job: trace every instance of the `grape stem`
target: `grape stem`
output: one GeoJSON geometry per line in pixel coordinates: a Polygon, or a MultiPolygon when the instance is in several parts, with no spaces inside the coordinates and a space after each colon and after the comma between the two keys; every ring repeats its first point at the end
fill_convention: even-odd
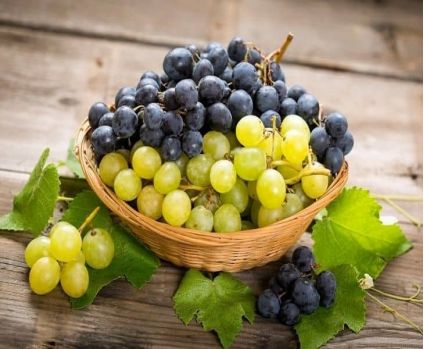
{"type": "Polygon", "coordinates": [[[185,190],[189,190],[202,191],[208,188],[206,187],[199,186],[188,184],[187,185],[181,184],[179,187],[179,189],[185,190]]]}
{"type": "Polygon", "coordinates": [[[83,231],[91,222],[95,217],[100,209],[100,207],[98,206],[88,215],[82,224],[78,229],[81,234],[83,231]]]}
{"type": "Polygon", "coordinates": [[[285,181],[287,185],[291,185],[297,183],[301,180],[302,177],[314,175],[323,175],[330,176],[331,174],[329,170],[325,168],[317,168],[311,169],[303,168],[299,173],[299,174],[293,177],[286,180],[285,181]]]}
{"type": "Polygon", "coordinates": [[[422,223],[420,222],[413,216],[397,204],[390,199],[388,198],[383,198],[384,202],[385,201],[394,208],[400,213],[406,217],[412,223],[418,227],[418,228],[422,226],[422,223]]]}
{"type": "Polygon", "coordinates": [[[389,293],[379,290],[375,288],[371,288],[369,289],[385,297],[390,298],[401,301],[410,302],[414,303],[421,304],[423,303],[423,299],[416,298],[418,297],[418,296],[421,292],[421,287],[418,285],[414,284],[413,286],[416,288],[416,292],[412,295],[408,297],[404,296],[401,296],[389,293]]]}
{"type": "Polygon", "coordinates": [[[285,40],[280,47],[273,58],[278,63],[280,63],[283,57],[294,37],[294,35],[290,32],[287,36],[285,40]]]}
{"type": "Polygon", "coordinates": [[[58,196],[57,199],[57,201],[64,201],[69,202],[73,200],[75,198],[63,196],[58,196]]]}

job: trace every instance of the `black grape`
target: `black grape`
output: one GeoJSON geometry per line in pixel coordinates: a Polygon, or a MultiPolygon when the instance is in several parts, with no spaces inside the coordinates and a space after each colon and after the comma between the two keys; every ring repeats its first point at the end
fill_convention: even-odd
{"type": "Polygon", "coordinates": [[[337,147],[329,147],[326,152],[325,157],[324,165],[330,170],[333,175],[336,175],[340,170],[343,164],[344,160],[344,158],[343,151],[337,147]]]}
{"type": "Polygon", "coordinates": [[[233,74],[233,69],[231,67],[227,66],[224,71],[220,76],[219,74],[219,78],[223,80],[228,83],[230,83],[232,82],[233,74]]]}
{"type": "Polygon", "coordinates": [[[130,96],[135,96],[136,90],[134,87],[122,87],[117,93],[115,97],[115,106],[117,106],[119,102],[120,99],[125,96],[132,95],[130,96]]]}
{"type": "Polygon", "coordinates": [[[269,285],[269,289],[271,289],[276,295],[280,295],[284,293],[284,288],[279,284],[277,279],[276,277],[272,277],[269,282],[268,287],[269,285]]]}
{"type": "Polygon", "coordinates": [[[179,105],[176,99],[175,92],[175,88],[168,88],[167,90],[163,92],[163,102],[166,109],[167,110],[174,110],[179,108],[179,105]]]}
{"type": "Polygon", "coordinates": [[[91,135],[91,142],[93,146],[96,156],[101,156],[113,151],[114,151],[116,143],[116,137],[111,126],[100,126],[93,131],[91,135]]]}
{"type": "Polygon", "coordinates": [[[222,103],[215,103],[207,108],[207,117],[208,123],[211,129],[221,132],[225,133],[230,131],[232,123],[232,116],[230,110],[222,103]]]}
{"type": "Polygon", "coordinates": [[[184,119],[186,125],[189,129],[194,130],[199,130],[204,126],[206,117],[206,110],[202,103],[198,102],[196,105],[196,107],[191,110],[188,111],[184,119]]]}
{"type": "Polygon", "coordinates": [[[300,311],[297,305],[290,301],[287,301],[282,304],[278,317],[278,318],[282,324],[289,326],[293,326],[299,322],[300,318],[300,311]]]}
{"type": "Polygon", "coordinates": [[[277,274],[277,279],[279,283],[283,288],[284,290],[288,291],[295,280],[297,280],[300,276],[301,275],[299,271],[294,264],[290,263],[286,263],[288,264],[283,264],[280,268],[277,274]]]}
{"type": "Polygon", "coordinates": [[[201,132],[188,130],[183,134],[182,141],[182,148],[185,154],[190,158],[200,154],[202,150],[203,144],[203,140],[201,132]]]}
{"type": "Polygon", "coordinates": [[[256,108],[261,112],[264,112],[268,110],[275,110],[278,108],[279,104],[279,97],[277,92],[275,88],[271,86],[261,86],[257,91],[255,95],[255,104],[256,108]]]}
{"type": "Polygon", "coordinates": [[[313,151],[317,156],[318,158],[322,158],[330,145],[330,138],[327,133],[324,127],[317,127],[316,128],[312,130],[310,138],[310,144],[313,151]]]}
{"type": "Polygon", "coordinates": [[[184,48],[175,48],[168,52],[164,59],[163,64],[163,69],[170,79],[178,81],[183,79],[190,78],[192,74],[193,64],[193,59],[192,55],[190,51],[184,48]]]}
{"type": "Polygon", "coordinates": [[[167,84],[170,80],[169,76],[165,73],[162,73],[160,77],[161,84],[163,85],[167,84]]]}
{"type": "Polygon", "coordinates": [[[313,95],[306,93],[305,93],[298,99],[297,104],[297,115],[301,116],[304,120],[308,120],[317,119],[319,112],[319,105],[318,101],[313,95]]]}
{"type": "Polygon", "coordinates": [[[315,263],[314,258],[312,252],[309,247],[305,246],[301,246],[297,248],[293,251],[292,258],[292,263],[296,266],[299,271],[303,273],[307,273],[311,271],[314,264],[315,263]]]}
{"type": "Polygon", "coordinates": [[[336,293],[336,280],[334,274],[329,271],[325,271],[320,273],[316,279],[316,286],[317,290],[320,295],[320,304],[328,309],[334,301],[336,293]]]}
{"type": "Polygon", "coordinates": [[[165,114],[159,104],[155,103],[151,103],[145,108],[143,117],[145,125],[150,129],[157,129],[161,128],[165,114]]]}
{"type": "Polygon", "coordinates": [[[155,129],[153,130],[146,127],[146,125],[143,125],[140,129],[140,138],[143,143],[148,146],[155,147],[160,147],[162,143],[164,136],[164,132],[160,129],[155,129]]]}
{"type": "Polygon", "coordinates": [[[182,117],[174,111],[169,111],[165,113],[163,122],[162,127],[162,129],[166,135],[178,135],[182,132],[184,124],[182,117]]]}
{"type": "Polygon", "coordinates": [[[220,102],[224,96],[225,84],[221,79],[215,76],[206,76],[200,80],[198,88],[199,97],[203,104],[207,106],[217,102],[220,102]]]}
{"type": "Polygon", "coordinates": [[[164,161],[175,161],[181,156],[182,152],[181,143],[179,139],[177,137],[173,136],[168,136],[163,139],[163,141],[161,147],[161,155],[164,161]]]}
{"type": "Polygon", "coordinates": [[[292,291],[291,295],[294,303],[299,307],[301,313],[310,314],[314,312],[318,308],[320,300],[320,295],[311,281],[305,278],[299,278],[294,282],[292,291]]]}
{"type": "Polygon", "coordinates": [[[298,85],[294,85],[290,87],[287,93],[287,95],[288,97],[294,99],[296,102],[305,92],[306,94],[306,91],[302,86],[298,85]]]}
{"type": "Polygon", "coordinates": [[[213,48],[208,52],[207,59],[212,63],[214,71],[214,74],[218,76],[219,75],[223,73],[228,64],[229,60],[229,58],[227,52],[223,47],[219,46],[213,48]]]}
{"type": "Polygon", "coordinates": [[[125,95],[120,98],[118,103],[117,106],[118,108],[122,106],[127,106],[131,108],[133,108],[136,106],[135,97],[136,96],[130,95],[125,95]]]}
{"type": "Polygon", "coordinates": [[[100,118],[105,114],[109,112],[109,108],[105,104],[101,102],[97,102],[92,105],[89,110],[88,117],[89,123],[92,129],[94,129],[99,126],[98,125],[100,118]]]}
{"type": "Polygon", "coordinates": [[[195,84],[193,80],[189,79],[185,79],[178,82],[175,88],[175,96],[177,101],[179,105],[187,109],[191,109],[195,107],[198,101],[198,92],[195,84]]]}
{"type": "Polygon", "coordinates": [[[337,112],[332,112],[334,113],[329,114],[326,119],[325,122],[325,126],[327,133],[331,136],[335,138],[339,138],[343,137],[346,132],[348,128],[348,124],[346,118],[341,114],[337,112]]]}
{"type": "Polygon", "coordinates": [[[199,58],[201,53],[199,49],[196,45],[193,44],[191,44],[185,47],[192,55],[195,60],[198,56],[199,58]]]}
{"type": "Polygon", "coordinates": [[[280,301],[277,295],[270,289],[265,289],[259,296],[257,300],[257,309],[260,315],[266,318],[276,318],[280,311],[280,301]]]}
{"type": "Polygon", "coordinates": [[[151,85],[155,87],[159,90],[160,83],[159,85],[157,82],[157,81],[151,78],[142,78],[139,82],[136,89],[138,90],[140,88],[149,85],[151,85]]]}
{"type": "Polygon", "coordinates": [[[110,112],[108,112],[101,117],[99,121],[98,126],[108,126],[112,127],[112,121],[114,113],[110,112]]]}
{"type": "Polygon", "coordinates": [[[146,85],[142,87],[138,89],[137,89],[136,93],[135,100],[138,105],[145,105],[145,106],[151,103],[157,102],[158,98],[158,90],[155,86],[151,85],[146,85]]]}
{"type": "Polygon", "coordinates": [[[212,64],[209,60],[205,59],[200,59],[195,65],[193,71],[193,79],[197,84],[204,77],[210,75],[214,75],[214,69],[212,64]]]}
{"type": "Polygon", "coordinates": [[[233,118],[238,121],[240,119],[244,116],[252,114],[253,108],[253,102],[251,97],[246,91],[242,90],[234,90],[231,94],[227,102],[228,107],[231,112],[233,118]]]}
{"type": "Polygon", "coordinates": [[[223,46],[219,43],[217,42],[212,42],[208,44],[203,51],[205,53],[209,53],[212,49],[221,47],[223,46]]]}
{"type": "Polygon", "coordinates": [[[289,115],[296,114],[297,107],[297,103],[294,99],[290,98],[286,98],[281,102],[280,109],[280,113],[282,117],[289,115]]]}
{"type": "Polygon", "coordinates": [[[285,77],[280,65],[279,64],[279,63],[272,61],[270,64],[270,72],[272,81],[275,81],[280,80],[285,81],[285,77]]]}
{"type": "Polygon", "coordinates": [[[262,58],[260,53],[257,49],[253,48],[252,48],[248,50],[247,57],[247,61],[254,66],[256,66],[256,64],[260,64],[262,62],[262,58]]]}
{"type": "Polygon", "coordinates": [[[352,149],[354,144],[354,140],[353,136],[350,131],[346,131],[346,132],[343,137],[336,140],[336,146],[342,150],[344,155],[347,155],[352,149]]]}
{"type": "Polygon", "coordinates": [[[148,78],[152,79],[156,81],[159,87],[161,84],[161,80],[158,74],[153,71],[148,71],[144,73],[143,74],[140,79],[141,80],[147,78],[148,78]]]}
{"type": "Polygon", "coordinates": [[[279,128],[281,124],[281,116],[276,112],[272,110],[268,110],[261,115],[260,118],[265,127],[272,128],[273,126],[273,118],[275,118],[276,127],[278,127],[279,128]]]}
{"type": "Polygon", "coordinates": [[[273,86],[276,90],[278,94],[280,104],[286,97],[287,95],[287,88],[285,82],[281,80],[278,80],[273,83],[273,86]]]}
{"type": "Polygon", "coordinates": [[[242,89],[251,94],[257,88],[257,84],[258,76],[255,68],[252,64],[245,62],[241,62],[236,65],[233,69],[233,88],[238,89],[242,89]]]}
{"type": "Polygon", "coordinates": [[[241,62],[245,57],[247,52],[247,48],[245,43],[243,39],[239,37],[234,37],[230,42],[227,49],[228,53],[228,55],[233,61],[237,62],[241,62]]]}
{"type": "Polygon", "coordinates": [[[138,117],[136,113],[130,108],[126,106],[122,106],[117,109],[114,114],[112,121],[112,127],[115,134],[120,138],[128,138],[132,136],[136,131],[138,123],[138,117]]]}

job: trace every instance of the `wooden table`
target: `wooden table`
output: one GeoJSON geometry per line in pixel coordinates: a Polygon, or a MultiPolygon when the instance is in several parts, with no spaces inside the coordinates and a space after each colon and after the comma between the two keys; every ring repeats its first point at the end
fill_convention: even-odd
{"type": "MultiPolygon", "coordinates": [[[[286,0],[156,1],[124,0],[118,1],[72,0],[50,1],[0,0],[0,148],[2,152],[0,167],[0,215],[10,211],[13,195],[20,190],[43,148],[51,147],[53,161],[65,159],[68,142],[95,100],[111,101],[118,88],[125,85],[134,85],[143,71],[150,69],[161,71],[162,60],[170,46],[191,43],[203,44],[210,41],[228,42],[237,33],[267,50],[277,47],[289,30],[296,36],[283,65],[289,84],[300,83],[318,97],[321,103],[346,114],[356,141],[354,151],[349,155],[350,171],[349,184],[369,188],[372,193],[419,195],[422,191],[422,2],[394,0],[382,1],[306,1],[286,0]]],[[[42,297],[32,294],[27,285],[28,269],[23,260],[24,248],[31,236],[3,232],[0,236],[0,348],[7,348],[220,348],[216,336],[193,323],[186,327],[177,319],[172,308],[171,298],[184,271],[165,262],[145,288],[137,291],[124,281],[116,281],[102,291],[92,306],[82,311],[72,311],[63,293],[58,289],[48,296],[42,297]]],[[[367,325],[359,335],[346,331],[328,344],[328,348],[422,348],[422,336],[372,303],[368,303],[367,325]]],[[[384,205],[383,213],[397,216],[414,249],[391,263],[377,281],[378,288],[393,293],[411,293],[413,283],[422,284],[422,232],[391,208],[384,205]]],[[[298,346],[294,332],[281,324],[258,317],[253,326],[246,325],[232,348],[293,348],[298,346]]],[[[236,274],[258,294],[280,263],[236,274]]],[[[386,301],[418,323],[422,324],[422,309],[416,305],[386,301]]],[[[422,203],[401,203],[410,213],[422,220],[422,203]]],[[[310,244],[309,234],[305,234],[303,240],[310,244]]]]}

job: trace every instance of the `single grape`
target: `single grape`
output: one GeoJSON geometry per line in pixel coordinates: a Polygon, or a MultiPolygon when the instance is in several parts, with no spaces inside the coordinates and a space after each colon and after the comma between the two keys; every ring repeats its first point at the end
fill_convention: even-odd
{"type": "Polygon", "coordinates": [[[203,142],[203,152],[206,154],[210,154],[215,160],[219,160],[224,158],[225,154],[230,153],[230,144],[226,136],[220,132],[214,131],[210,131],[204,135],[203,142]]]}
{"type": "Polygon", "coordinates": [[[300,163],[307,157],[309,149],[308,140],[303,133],[295,129],[288,131],[285,135],[283,139],[282,146],[282,152],[285,158],[291,163],[296,164],[300,163]]]}
{"type": "Polygon", "coordinates": [[[82,245],[82,250],[84,254],[86,262],[89,266],[95,269],[103,269],[109,266],[113,259],[115,252],[115,248],[113,240],[108,231],[100,228],[89,230],[84,237],[82,245]]]}
{"type": "Polygon", "coordinates": [[[98,126],[108,126],[112,127],[112,122],[114,114],[115,113],[109,112],[108,112],[101,117],[99,121],[98,126]]]}
{"type": "Polygon", "coordinates": [[[240,213],[244,212],[248,206],[249,200],[249,196],[247,187],[245,183],[240,179],[238,177],[235,183],[229,192],[221,194],[221,199],[222,203],[231,204],[237,208],[240,213]]]}
{"type": "Polygon", "coordinates": [[[162,96],[165,109],[169,111],[174,110],[179,108],[179,105],[176,99],[175,92],[175,88],[168,88],[168,89],[164,91],[162,96]]]}
{"type": "Polygon", "coordinates": [[[132,157],[132,166],[137,175],[141,178],[148,179],[153,179],[154,175],[161,166],[161,159],[159,154],[154,148],[147,146],[142,146],[135,151],[132,157]]]}
{"type": "Polygon", "coordinates": [[[200,205],[193,208],[188,219],[185,223],[185,227],[191,229],[210,232],[213,230],[213,214],[211,211],[200,205]]]}
{"type": "Polygon", "coordinates": [[[214,75],[214,71],[212,63],[207,59],[200,59],[195,65],[193,71],[193,79],[197,84],[204,77],[210,75],[210,76],[214,75]]]}
{"type": "Polygon", "coordinates": [[[245,62],[239,62],[233,69],[233,87],[236,89],[244,89],[247,93],[251,94],[255,89],[257,82],[258,76],[255,68],[252,64],[245,62]]]}
{"type": "Polygon", "coordinates": [[[276,80],[275,82],[274,80],[273,86],[276,90],[278,94],[280,104],[286,97],[287,95],[287,88],[285,82],[281,80],[276,80]]]}
{"type": "Polygon", "coordinates": [[[233,187],[236,182],[237,178],[237,174],[234,166],[232,162],[228,160],[219,160],[213,164],[210,171],[210,181],[212,186],[217,192],[222,193],[226,193],[230,191],[233,187]]]}
{"type": "Polygon", "coordinates": [[[297,104],[297,110],[296,114],[300,116],[306,121],[310,122],[314,119],[318,119],[319,109],[319,105],[318,101],[313,95],[306,93],[305,93],[298,99],[297,104]]]}
{"type": "Polygon", "coordinates": [[[330,138],[327,133],[324,127],[317,127],[316,128],[312,130],[310,137],[310,143],[312,150],[317,156],[318,158],[322,158],[325,154],[327,150],[330,145],[330,138]]]}
{"type": "Polygon", "coordinates": [[[285,77],[283,72],[278,62],[272,61],[270,63],[270,70],[271,80],[274,81],[280,80],[285,81],[285,77]]]}
{"type": "Polygon", "coordinates": [[[316,279],[316,286],[317,290],[320,295],[320,304],[326,308],[330,307],[334,301],[336,294],[336,281],[335,277],[333,273],[329,271],[324,271],[319,274],[316,279]]]}
{"type": "Polygon", "coordinates": [[[298,85],[294,85],[290,87],[287,93],[287,95],[288,97],[294,99],[292,100],[298,101],[298,100],[302,95],[306,93],[306,91],[302,86],[298,85]]]}
{"type": "Polygon", "coordinates": [[[229,97],[227,104],[228,107],[231,112],[232,116],[236,121],[240,120],[244,116],[252,114],[253,110],[253,102],[251,96],[243,89],[233,91],[229,97]]]}
{"type": "Polygon", "coordinates": [[[180,81],[179,81],[175,87],[175,95],[176,99],[180,106],[190,110],[191,109],[195,108],[198,101],[198,94],[195,82],[190,79],[185,79],[180,81]]]}
{"type": "Polygon", "coordinates": [[[265,170],[267,165],[266,160],[266,155],[261,149],[252,147],[254,148],[243,148],[236,152],[234,158],[234,165],[237,173],[239,177],[245,180],[250,181],[257,180],[260,174],[265,170]]]}
{"type": "Polygon", "coordinates": [[[278,108],[279,104],[279,97],[277,91],[273,86],[266,85],[259,88],[255,95],[255,105],[258,110],[263,113],[264,112],[268,110],[275,110],[278,108]]]}
{"type": "Polygon", "coordinates": [[[234,37],[230,42],[227,49],[229,58],[236,62],[240,62],[244,60],[245,57],[247,52],[247,48],[245,43],[243,39],[239,37],[234,37]]]}
{"type": "Polygon", "coordinates": [[[280,104],[280,110],[279,108],[280,113],[283,118],[286,116],[295,114],[297,110],[297,103],[294,99],[286,97],[280,104]]]}
{"type": "MultiPolygon", "coordinates": [[[[302,185],[302,189],[307,196],[312,199],[315,199],[323,195],[326,191],[328,187],[329,181],[328,176],[324,175],[310,175],[302,177],[301,181],[302,185]]],[[[325,168],[323,165],[317,162],[311,163],[313,164],[309,164],[304,168],[310,170],[316,170],[325,168]]]]}
{"type": "Polygon", "coordinates": [[[153,103],[158,101],[158,89],[156,86],[148,84],[139,88],[136,90],[135,101],[137,105],[142,105],[146,106],[151,103],[153,103]]]}
{"type": "Polygon", "coordinates": [[[274,209],[269,209],[263,206],[261,206],[258,212],[257,222],[259,227],[263,227],[274,223],[283,219],[284,218],[283,213],[283,209],[282,207],[272,208],[274,209]]]}
{"type": "Polygon", "coordinates": [[[163,66],[164,72],[168,75],[170,79],[178,81],[186,78],[190,78],[192,73],[193,65],[193,59],[192,55],[190,51],[184,48],[175,48],[168,52],[163,61],[163,66]]]}
{"type": "Polygon", "coordinates": [[[250,212],[250,217],[252,222],[257,226],[258,226],[258,217],[259,211],[261,207],[260,201],[254,200],[253,201],[250,212]]]}
{"type": "Polygon", "coordinates": [[[286,187],[285,182],[283,177],[277,170],[273,169],[265,169],[260,175],[257,181],[256,188],[257,195],[259,200],[264,207],[270,209],[275,209],[280,207],[283,203],[286,196],[286,187]]]}
{"type": "MultiPolygon", "coordinates": [[[[222,74],[219,75],[219,78],[224,81],[228,84],[232,83],[233,71],[233,69],[229,66],[227,66],[222,74]]],[[[224,98],[226,94],[224,92],[224,98]]],[[[231,90],[230,88],[230,92],[231,94],[231,90]]]]}
{"type": "Polygon", "coordinates": [[[192,184],[204,187],[208,186],[210,183],[210,174],[211,168],[214,163],[214,159],[210,155],[206,154],[200,154],[190,159],[187,165],[186,173],[187,177],[192,184]]]}
{"type": "Polygon", "coordinates": [[[123,148],[119,149],[118,150],[117,148],[116,153],[122,156],[126,160],[127,164],[130,162],[130,150],[123,148]]]}
{"type": "Polygon", "coordinates": [[[162,206],[164,195],[163,195],[156,191],[153,185],[148,185],[142,189],[137,199],[137,207],[139,212],[148,217],[152,219],[157,220],[162,216],[162,206]]]}
{"type": "Polygon", "coordinates": [[[225,134],[225,135],[228,140],[230,145],[230,149],[233,149],[237,147],[240,147],[241,145],[238,141],[236,136],[234,132],[230,131],[225,134]]]}
{"type": "Polygon", "coordinates": [[[50,233],[50,252],[53,257],[59,261],[64,262],[68,262],[74,260],[78,254],[81,249],[82,241],[80,233],[77,228],[70,224],[65,222],[62,222],[53,227],[50,233]]]}
{"type": "Polygon", "coordinates": [[[167,223],[173,226],[182,226],[188,219],[190,215],[191,209],[191,202],[189,196],[183,191],[177,189],[167,194],[164,199],[162,205],[162,214],[164,218],[167,223]]]}
{"type": "Polygon", "coordinates": [[[300,117],[296,115],[289,115],[284,118],[284,119],[281,125],[280,132],[281,130],[281,135],[284,137],[289,131],[296,130],[304,134],[304,136],[309,142],[310,136],[310,131],[308,126],[306,122],[300,117]]]}
{"type": "Polygon", "coordinates": [[[223,73],[228,64],[229,60],[229,58],[227,52],[224,48],[220,46],[216,46],[211,49],[208,53],[208,54],[206,58],[212,63],[215,75],[219,75],[223,73]]]}
{"type": "Polygon", "coordinates": [[[352,134],[349,132],[351,131],[346,131],[346,132],[343,137],[336,140],[336,146],[340,149],[341,149],[344,155],[347,155],[352,149],[354,144],[354,140],[352,134]]]}
{"type": "Polygon", "coordinates": [[[295,191],[294,192],[299,198],[302,203],[304,209],[305,208],[307,207],[314,202],[314,200],[308,197],[304,192],[302,188],[302,183],[300,182],[301,183],[297,183],[291,188],[295,191]]]}
{"type": "Polygon", "coordinates": [[[114,151],[116,143],[116,137],[111,126],[100,126],[93,131],[91,135],[91,142],[93,146],[96,155],[101,156],[113,151],[114,151]]]}
{"type": "Polygon", "coordinates": [[[62,269],[61,272],[60,282],[63,290],[67,295],[73,298],[78,298],[83,296],[86,292],[88,288],[89,282],[89,276],[88,271],[84,264],[74,261],[65,264],[62,269]]]}
{"type": "Polygon", "coordinates": [[[251,230],[256,228],[256,225],[250,221],[244,220],[242,220],[241,225],[241,230],[251,230]]]}
{"type": "Polygon", "coordinates": [[[165,137],[162,143],[161,150],[161,154],[162,158],[166,161],[174,161],[181,157],[182,152],[180,140],[177,137],[173,136],[168,136],[166,137],[165,137]]]}
{"type": "Polygon", "coordinates": [[[248,194],[250,198],[254,200],[258,200],[258,198],[256,190],[257,181],[248,181],[248,187],[247,185],[248,190],[248,194]]]}
{"type": "Polygon", "coordinates": [[[291,288],[293,284],[301,275],[300,271],[298,270],[294,264],[290,263],[286,263],[281,266],[277,274],[277,281],[286,292],[290,291],[291,288]]]}
{"type": "Polygon", "coordinates": [[[169,111],[164,114],[162,128],[163,132],[168,135],[176,135],[176,136],[180,135],[183,129],[184,123],[184,122],[181,116],[174,111],[169,111]]]}
{"type": "Polygon", "coordinates": [[[341,114],[336,112],[332,112],[334,113],[329,114],[325,120],[325,128],[327,132],[330,136],[335,138],[339,138],[343,137],[346,132],[348,128],[348,126],[347,119],[341,114]]]}
{"type": "Polygon", "coordinates": [[[101,102],[98,102],[93,104],[90,108],[88,113],[88,117],[89,123],[92,129],[93,129],[97,128],[100,120],[103,115],[109,112],[109,108],[105,104],[101,102]]]}
{"type": "Polygon", "coordinates": [[[285,202],[282,208],[283,210],[283,218],[286,218],[291,216],[295,214],[303,209],[303,205],[300,199],[296,194],[288,193],[287,192],[285,202]]]}
{"type": "Polygon", "coordinates": [[[182,148],[184,152],[187,156],[191,158],[201,153],[203,145],[203,140],[201,132],[188,130],[188,131],[184,132],[182,139],[182,148]]]}
{"type": "Polygon", "coordinates": [[[181,178],[181,174],[179,169],[177,165],[173,162],[165,162],[154,175],[154,187],[156,191],[162,194],[166,194],[178,188],[180,184],[181,178]]]}
{"type": "MultiPolygon", "coordinates": [[[[136,106],[135,96],[129,95],[125,95],[127,96],[123,96],[119,101],[117,108],[124,106],[126,106],[132,109],[133,108],[136,106]]],[[[100,121],[99,124],[100,126],[100,121]]]]}
{"type": "Polygon", "coordinates": [[[115,178],[113,187],[117,197],[124,201],[131,201],[136,199],[142,188],[142,182],[140,178],[137,174],[133,169],[124,169],[119,172],[115,178]]]}
{"type": "Polygon", "coordinates": [[[293,301],[299,308],[302,313],[306,314],[310,314],[314,312],[318,308],[320,300],[320,296],[312,282],[305,278],[299,278],[293,283],[292,297],[293,301]]]}
{"type": "Polygon", "coordinates": [[[190,129],[194,131],[197,131],[203,128],[206,118],[206,110],[202,103],[198,102],[197,102],[196,106],[192,109],[187,111],[187,113],[184,119],[185,125],[190,129]]]}
{"type": "Polygon", "coordinates": [[[39,259],[43,257],[51,256],[50,251],[50,238],[45,236],[40,236],[30,241],[25,250],[25,261],[27,265],[31,268],[35,262],[39,259]]]}
{"type": "Polygon", "coordinates": [[[311,271],[315,262],[314,259],[312,252],[309,247],[305,246],[298,246],[294,251],[292,255],[292,262],[298,269],[300,271],[303,273],[307,273],[311,271]]]}
{"type": "Polygon", "coordinates": [[[344,161],[344,157],[343,152],[340,148],[336,147],[329,147],[326,152],[325,155],[325,159],[324,163],[326,167],[330,170],[333,175],[336,175],[340,170],[342,166],[344,161]]]}
{"type": "Polygon", "coordinates": [[[160,87],[161,83],[161,80],[159,76],[156,72],[152,71],[147,71],[143,73],[140,79],[141,80],[147,78],[153,79],[160,87]]]}
{"type": "Polygon", "coordinates": [[[224,204],[219,207],[216,211],[214,215],[214,228],[215,232],[223,233],[224,232],[233,232],[241,230],[241,219],[240,214],[236,207],[230,204],[224,204]]]}
{"type": "Polygon", "coordinates": [[[256,64],[261,64],[262,60],[261,54],[258,50],[254,48],[250,48],[247,52],[247,61],[254,66],[256,66],[256,64]]]}
{"type": "Polygon", "coordinates": [[[265,289],[259,296],[257,300],[257,309],[260,315],[266,318],[276,318],[280,311],[280,301],[277,295],[270,289],[265,289]]]}
{"type": "Polygon", "coordinates": [[[46,294],[50,292],[56,287],[59,282],[60,278],[60,267],[58,262],[54,258],[46,256],[39,259],[34,263],[31,269],[29,276],[29,282],[31,290],[38,295],[42,295],[46,294]]]}
{"type": "Polygon", "coordinates": [[[268,156],[272,158],[274,160],[280,160],[282,156],[282,144],[283,140],[279,133],[277,132],[266,132],[264,138],[257,146],[260,149],[268,156]]]}
{"type": "Polygon", "coordinates": [[[292,302],[285,302],[281,307],[278,317],[281,323],[288,326],[293,326],[297,324],[300,320],[300,311],[297,305],[292,302]]]}
{"type": "Polygon", "coordinates": [[[132,159],[133,155],[137,149],[138,149],[143,146],[144,146],[144,143],[140,140],[139,140],[133,145],[132,146],[130,152],[130,154],[129,159],[130,159],[129,163],[132,163],[132,159]]]}
{"type": "Polygon", "coordinates": [[[110,187],[113,187],[114,181],[117,174],[122,170],[128,168],[128,164],[124,156],[116,152],[114,152],[105,155],[100,162],[98,169],[99,171],[99,175],[101,179],[104,183],[110,187]]]}
{"type": "Polygon", "coordinates": [[[198,89],[199,97],[205,106],[208,106],[221,101],[224,95],[225,83],[219,78],[215,76],[209,75],[202,78],[199,82],[198,89]]]}
{"type": "Polygon", "coordinates": [[[180,170],[181,176],[184,177],[186,176],[186,170],[189,159],[186,154],[182,153],[181,155],[175,162],[179,168],[180,170]]]}
{"type": "Polygon", "coordinates": [[[232,118],[230,110],[222,103],[214,103],[207,108],[207,118],[209,127],[213,130],[219,131],[225,133],[231,130],[232,122],[232,118]]]}
{"type": "Polygon", "coordinates": [[[205,190],[202,191],[198,196],[194,203],[194,206],[203,206],[207,209],[213,213],[215,213],[218,208],[221,204],[221,201],[220,194],[216,192],[216,191],[209,187],[205,190]]]}
{"type": "Polygon", "coordinates": [[[161,128],[164,118],[164,112],[158,103],[150,103],[144,110],[143,119],[145,124],[147,128],[152,129],[157,129],[161,128]]]}
{"type": "Polygon", "coordinates": [[[160,86],[160,84],[155,80],[151,78],[141,78],[137,86],[136,90],[137,90],[145,86],[149,85],[153,86],[157,89],[159,90],[160,86]]]}
{"type": "Polygon", "coordinates": [[[243,146],[248,147],[252,147],[258,145],[264,138],[264,125],[261,120],[257,117],[253,115],[249,115],[242,118],[238,123],[236,127],[236,135],[238,140],[243,146]]]}
{"type": "Polygon", "coordinates": [[[134,87],[122,87],[117,93],[115,97],[115,105],[116,107],[119,103],[120,99],[126,96],[135,96],[136,90],[134,87]]]}
{"type": "Polygon", "coordinates": [[[165,136],[164,132],[160,129],[150,129],[145,126],[147,125],[143,125],[140,129],[140,138],[144,145],[154,147],[160,147],[165,136]]]}
{"type": "Polygon", "coordinates": [[[268,110],[261,114],[260,118],[265,127],[270,128],[274,127],[273,126],[274,118],[275,120],[275,125],[278,129],[280,127],[281,123],[281,117],[278,113],[273,110],[268,110]]]}

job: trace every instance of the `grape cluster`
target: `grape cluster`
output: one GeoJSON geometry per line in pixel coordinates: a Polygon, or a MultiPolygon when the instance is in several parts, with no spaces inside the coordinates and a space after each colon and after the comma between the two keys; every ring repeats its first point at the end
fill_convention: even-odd
{"type": "MultiPolygon", "coordinates": [[[[93,149],[99,163],[99,176],[105,184],[114,189],[117,197],[127,202],[146,216],[172,225],[207,231],[228,232],[265,226],[295,214],[324,194],[328,188],[330,173],[322,163],[322,157],[310,152],[311,131],[321,122],[319,102],[300,85],[286,86],[285,75],[273,56],[265,56],[255,47],[237,36],[229,42],[227,49],[217,43],[211,43],[202,50],[193,45],[171,49],[163,60],[163,75],[148,71],[142,75],[136,87],[123,87],[117,92],[114,105],[108,107],[102,102],[95,103],[89,110],[88,119],[92,129],[91,138],[93,149]]],[[[327,165],[332,171],[334,166],[327,165]]]]}
{"type": "Polygon", "coordinates": [[[78,298],[85,294],[88,288],[89,282],[89,274],[85,264],[95,269],[102,269],[108,267],[114,256],[114,243],[109,233],[103,229],[91,229],[82,239],[78,229],[67,222],[61,221],[51,228],[49,236],[40,236],[32,240],[25,249],[25,260],[27,264],[31,269],[29,276],[30,287],[36,294],[43,295],[52,291],[60,281],[63,291],[71,297],[78,298]]]}
{"type": "Polygon", "coordinates": [[[330,307],[334,301],[336,293],[336,280],[333,274],[329,271],[324,271],[315,276],[314,270],[314,257],[310,249],[305,246],[299,246],[293,253],[291,263],[283,264],[280,268],[276,276],[270,279],[269,288],[264,290],[257,299],[257,310],[264,318],[278,318],[284,325],[293,326],[299,322],[302,314],[310,314],[317,310],[320,305],[326,308],[330,307]]]}

